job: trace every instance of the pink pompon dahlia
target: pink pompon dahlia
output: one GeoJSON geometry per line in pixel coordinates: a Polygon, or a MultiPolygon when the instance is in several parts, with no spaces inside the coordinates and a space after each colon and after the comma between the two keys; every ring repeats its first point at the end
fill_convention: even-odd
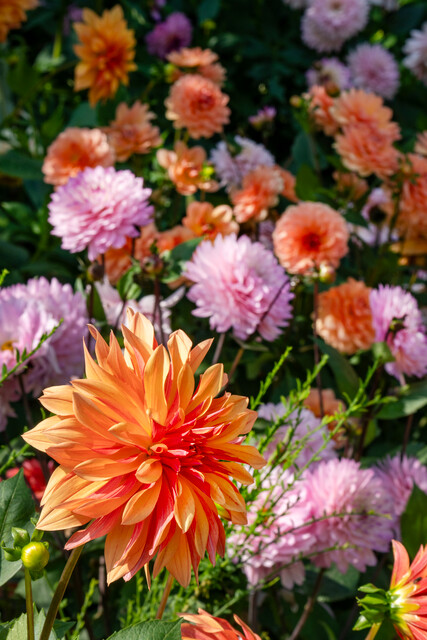
{"type": "Polygon", "coordinates": [[[410,37],[405,43],[402,51],[407,55],[403,60],[403,64],[419,79],[425,84],[427,85],[427,22],[422,25],[421,30],[414,30],[410,32],[410,37]]]}
{"type": "Polygon", "coordinates": [[[394,510],[395,515],[399,518],[405,510],[415,484],[416,486],[427,494],[427,467],[420,462],[417,458],[404,455],[403,457],[399,454],[392,458],[388,456],[383,460],[374,468],[376,475],[380,478],[393,500],[394,510]]]}
{"type": "Polygon", "coordinates": [[[348,57],[348,63],[352,78],[352,82],[354,86],[377,94],[385,98],[392,99],[398,90],[400,77],[398,65],[395,58],[386,48],[378,44],[372,45],[368,43],[362,43],[352,50],[348,57]]]}
{"type": "Polygon", "coordinates": [[[147,225],[152,218],[153,208],[147,202],[152,190],[143,187],[143,179],[135,177],[130,170],[118,171],[112,168],[95,167],[86,169],[70,180],[53,194],[49,206],[49,221],[53,228],[52,234],[62,239],[62,248],[75,253],[88,248],[88,256],[91,261],[111,247],[120,248],[125,244],[128,237],[137,237],[139,233],[137,226],[147,225]]]}
{"type": "Polygon", "coordinates": [[[150,54],[163,59],[171,52],[190,45],[192,37],[192,26],[190,21],[185,14],[178,12],[174,12],[167,17],[165,21],[157,24],[151,32],[147,34],[146,39],[147,50],[150,54]]]}
{"type": "Polygon", "coordinates": [[[231,329],[236,337],[244,340],[257,331],[265,340],[272,341],[279,336],[283,327],[287,326],[292,315],[292,310],[290,302],[293,297],[287,275],[277,262],[274,255],[257,242],[253,243],[247,236],[236,237],[234,233],[225,237],[218,235],[213,242],[205,241],[198,246],[186,268],[184,275],[194,283],[188,293],[188,298],[197,305],[192,315],[209,318],[210,327],[220,333],[225,332],[231,329]]]}
{"type": "Polygon", "coordinates": [[[315,519],[327,517],[307,527],[315,541],[315,548],[320,553],[313,560],[317,566],[329,568],[334,562],[340,572],[345,573],[350,565],[363,572],[367,566],[374,566],[377,561],[374,551],[387,551],[393,534],[393,523],[389,516],[393,513],[393,501],[386,488],[371,469],[362,469],[358,463],[349,459],[334,459],[327,461],[323,461],[306,472],[304,486],[310,518],[315,519]],[[334,550],[326,550],[336,546],[334,550]]]}
{"type": "Polygon", "coordinates": [[[368,19],[369,8],[367,0],[312,0],[304,15],[302,22],[302,39],[306,45],[320,52],[336,51],[342,48],[343,43],[364,28],[368,19]]]}
{"type": "Polygon", "coordinates": [[[309,87],[316,86],[322,86],[333,94],[339,91],[349,89],[351,85],[350,74],[350,70],[335,56],[330,58],[323,58],[315,62],[313,66],[306,73],[306,77],[309,87]]]}
{"type": "Polygon", "coordinates": [[[402,382],[404,375],[422,377],[427,374],[427,336],[422,321],[422,317],[415,298],[410,293],[405,291],[400,286],[379,285],[378,289],[372,290],[370,294],[370,302],[376,342],[387,342],[395,361],[385,364],[386,371],[402,382]]]}

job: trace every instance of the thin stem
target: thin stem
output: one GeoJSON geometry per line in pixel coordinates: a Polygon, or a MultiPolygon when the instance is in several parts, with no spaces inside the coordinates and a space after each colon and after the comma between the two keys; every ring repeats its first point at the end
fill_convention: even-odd
{"type": "MultiPolygon", "coordinates": [[[[361,433],[358,448],[355,455],[355,460],[358,461],[361,459],[363,453],[364,445],[365,440],[370,420],[371,420],[375,412],[376,408],[374,404],[366,413],[363,421],[361,433]]],[[[371,401],[374,397],[378,387],[383,369],[383,364],[377,368],[374,379],[372,385],[371,391],[367,400],[371,401]]]]}
{"type": "Polygon", "coordinates": [[[377,634],[381,626],[381,623],[375,623],[371,628],[365,640],[373,640],[377,634]]]}
{"type": "Polygon", "coordinates": [[[231,381],[233,375],[242,357],[244,352],[244,348],[242,346],[238,351],[229,371],[228,376],[228,380],[231,381]]]}
{"type": "MultiPolygon", "coordinates": [[[[319,348],[317,341],[317,328],[316,328],[318,317],[318,309],[319,287],[318,280],[315,280],[314,284],[313,303],[313,332],[314,354],[314,359],[316,368],[318,367],[320,360],[319,348]]],[[[321,377],[319,370],[316,375],[316,380],[319,397],[319,403],[321,418],[325,417],[324,416],[324,410],[321,377]]]]}
{"type": "Polygon", "coordinates": [[[64,594],[74,569],[85,545],[73,549],[70,555],[65,566],[53,596],[43,627],[39,640],[48,640],[52,629],[64,594]]]}
{"type": "Polygon", "coordinates": [[[316,580],[312,593],[308,599],[305,606],[302,614],[293,631],[288,640],[296,640],[305,624],[316,602],[318,594],[319,593],[325,569],[322,569],[319,573],[316,580]]]}
{"type": "Polygon", "coordinates": [[[156,614],[155,618],[159,620],[162,619],[163,615],[170,592],[174,581],[174,577],[169,573],[165,588],[162,597],[158,610],[156,614]]]}
{"type": "Polygon", "coordinates": [[[34,611],[32,593],[32,585],[31,578],[29,570],[26,568],[24,569],[25,587],[26,606],[27,616],[27,636],[28,640],[35,640],[34,629],[34,611]]]}
{"type": "Polygon", "coordinates": [[[225,333],[222,333],[219,337],[214,354],[212,362],[212,365],[217,363],[219,359],[224,343],[225,339],[225,333]]]}

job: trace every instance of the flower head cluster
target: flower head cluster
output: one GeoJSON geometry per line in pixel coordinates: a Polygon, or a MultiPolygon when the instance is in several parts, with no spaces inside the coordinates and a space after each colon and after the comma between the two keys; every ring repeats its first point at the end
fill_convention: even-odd
{"type": "Polygon", "coordinates": [[[234,629],[231,624],[224,619],[213,616],[202,609],[198,609],[198,614],[180,614],[180,617],[193,624],[183,623],[181,627],[181,634],[182,640],[261,640],[259,636],[252,631],[238,616],[234,615],[234,619],[242,629],[242,631],[234,629]]]}
{"type": "Polygon", "coordinates": [[[157,153],[157,160],[162,168],[167,169],[169,177],[174,184],[177,191],[183,195],[192,195],[199,189],[205,191],[212,192],[217,190],[219,186],[217,182],[212,179],[212,169],[207,163],[206,153],[203,147],[199,146],[195,146],[190,148],[182,141],[177,141],[174,146],[174,150],[159,149],[157,153]]]}
{"type": "Polygon", "coordinates": [[[231,190],[231,200],[234,207],[234,214],[238,222],[241,223],[251,220],[261,221],[267,217],[269,209],[278,204],[279,196],[284,189],[284,183],[281,170],[274,166],[273,167],[261,165],[244,176],[241,189],[231,190]]]}
{"type": "Polygon", "coordinates": [[[74,46],[74,50],[80,60],[75,70],[75,91],[89,89],[89,101],[92,106],[98,102],[114,96],[121,84],[127,85],[129,72],[135,70],[137,66],[134,62],[136,41],[132,30],[128,29],[121,6],[117,5],[110,10],[105,10],[101,17],[86,7],[83,11],[83,21],[74,24],[74,28],[81,43],[74,46]]]}
{"type": "Polygon", "coordinates": [[[39,3],[38,0],[3,0],[0,4],[0,42],[5,42],[5,41],[10,30],[19,28],[23,22],[27,19],[25,12],[29,10],[37,7],[39,3]]]}
{"type": "Polygon", "coordinates": [[[226,205],[220,205],[216,207],[207,202],[192,201],[188,206],[186,212],[186,216],[182,219],[182,224],[193,232],[197,236],[204,236],[212,240],[219,234],[223,236],[238,232],[239,228],[238,223],[233,218],[233,212],[230,206],[226,205]]]}
{"type": "Polygon", "coordinates": [[[66,184],[69,178],[73,177],[86,168],[99,166],[108,167],[113,165],[115,161],[115,155],[113,149],[110,145],[106,135],[99,129],[93,129],[73,127],[69,127],[62,132],[49,147],[42,168],[45,182],[54,185],[61,185],[66,184]]]}
{"type": "Polygon", "coordinates": [[[143,179],[135,177],[129,170],[116,171],[112,168],[95,167],[86,169],[68,181],[66,185],[60,186],[52,196],[49,206],[49,221],[53,227],[52,233],[62,239],[62,247],[73,252],[78,252],[88,248],[89,259],[93,260],[111,247],[122,247],[126,242],[127,237],[138,237],[137,225],[146,225],[151,219],[153,208],[146,203],[151,193],[150,189],[143,188],[143,179]]]}
{"type": "Polygon", "coordinates": [[[367,0],[312,0],[304,15],[302,22],[302,39],[306,45],[320,52],[336,51],[342,48],[343,43],[364,28],[367,22],[369,8],[367,0]]]}
{"type": "Polygon", "coordinates": [[[164,22],[158,23],[150,33],[146,37],[146,43],[148,52],[152,55],[165,59],[170,52],[181,49],[183,47],[188,47],[191,42],[192,36],[192,25],[186,15],[180,12],[173,12],[168,16],[164,22]]]}
{"type": "Polygon", "coordinates": [[[167,108],[166,117],[173,122],[173,126],[178,129],[186,128],[190,136],[197,139],[201,137],[209,138],[216,133],[221,133],[225,124],[229,123],[230,110],[227,106],[230,97],[223,93],[215,82],[198,74],[186,74],[177,80],[172,86],[168,98],[164,101],[167,108]]]}
{"type": "Polygon", "coordinates": [[[233,144],[228,144],[224,141],[220,142],[211,153],[211,161],[221,182],[221,185],[226,187],[227,191],[240,187],[244,177],[261,165],[268,166],[274,166],[275,160],[271,153],[263,145],[241,136],[235,136],[233,144]]]}
{"type": "Polygon", "coordinates": [[[403,50],[406,55],[403,61],[404,65],[413,72],[415,76],[421,80],[425,84],[427,84],[427,22],[422,25],[421,30],[415,30],[411,31],[409,39],[405,43],[403,50]]]}
{"type": "Polygon", "coordinates": [[[41,400],[44,407],[55,414],[25,434],[26,441],[36,448],[47,452],[60,465],[52,475],[42,501],[43,510],[37,527],[43,530],[65,529],[90,523],[88,528],[75,532],[66,545],[69,549],[106,534],[105,555],[109,583],[122,577],[127,580],[154,558],[153,575],[157,575],[164,567],[185,587],[189,584],[192,566],[196,574],[201,559],[207,550],[213,564],[217,553],[223,555],[225,543],[224,529],[217,510],[218,504],[224,517],[239,525],[246,523],[245,502],[229,477],[250,485],[253,477],[243,468],[242,463],[261,468],[266,462],[253,446],[243,445],[240,438],[251,430],[256,414],[246,409],[248,399],[228,393],[217,397],[226,380],[221,363],[205,370],[196,388],[194,375],[212,343],[208,340],[193,348],[190,339],[180,330],[170,336],[167,350],[155,340],[153,327],[145,317],[129,310],[128,327],[122,326],[125,353],[112,333],[109,346],[93,327],[91,331],[96,341],[96,363],[86,350],[86,379],[74,380],[68,385],[46,389],[41,400]]]}
{"type": "Polygon", "coordinates": [[[400,286],[379,285],[378,289],[371,290],[370,301],[373,325],[375,332],[375,341],[387,343],[395,360],[385,364],[386,371],[401,381],[404,375],[422,377],[427,374],[427,336],[422,321],[422,317],[415,298],[410,293],[405,291],[400,286]]]}
{"type": "Polygon", "coordinates": [[[213,242],[205,241],[198,246],[186,268],[184,275],[194,283],[188,293],[188,298],[197,305],[192,314],[198,317],[209,317],[210,328],[222,333],[232,329],[235,336],[244,340],[257,331],[265,340],[272,341],[279,336],[283,327],[287,326],[292,314],[290,284],[287,276],[276,260],[273,254],[257,242],[252,243],[246,235],[238,238],[233,234],[224,237],[219,234],[213,242]]]}
{"type": "Polygon", "coordinates": [[[149,153],[153,147],[161,145],[161,138],[159,134],[159,128],[152,125],[150,121],[155,118],[154,114],[148,110],[148,105],[136,101],[130,108],[124,103],[120,103],[116,110],[115,118],[105,130],[108,136],[108,140],[115,153],[116,157],[119,162],[124,162],[133,154],[142,154],[149,153]]]}
{"type": "Polygon", "coordinates": [[[352,82],[354,86],[377,94],[385,98],[392,99],[398,90],[400,76],[398,66],[395,58],[389,51],[379,44],[373,45],[366,43],[362,43],[352,50],[348,58],[348,63],[352,78],[352,82]]]}

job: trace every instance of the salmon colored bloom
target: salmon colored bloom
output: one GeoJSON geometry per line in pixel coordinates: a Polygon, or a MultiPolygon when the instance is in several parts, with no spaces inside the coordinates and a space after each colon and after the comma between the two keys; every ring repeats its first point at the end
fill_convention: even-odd
{"type": "MultiPolygon", "coordinates": [[[[421,238],[427,238],[427,218],[426,213],[427,191],[427,158],[421,155],[413,154],[408,154],[407,158],[408,162],[403,169],[405,178],[402,184],[402,188],[399,201],[399,213],[396,222],[396,227],[402,236],[407,240],[418,240],[421,238]]],[[[393,214],[394,203],[391,199],[388,208],[388,212],[391,217],[393,214]]]]}
{"type": "Polygon", "coordinates": [[[265,219],[268,214],[268,210],[278,204],[279,196],[284,188],[284,182],[281,171],[278,167],[261,165],[244,176],[241,189],[231,191],[231,200],[234,207],[234,214],[238,222],[242,223],[252,219],[259,221],[265,219]]]}
{"type": "Polygon", "coordinates": [[[283,188],[280,194],[292,202],[298,203],[299,199],[297,195],[295,190],[296,184],[296,177],[292,173],[287,170],[277,166],[275,167],[279,170],[283,181],[283,188]]]}
{"type": "Polygon", "coordinates": [[[211,178],[213,171],[206,163],[206,153],[202,146],[197,146],[188,149],[185,143],[179,141],[174,144],[174,151],[163,149],[158,150],[157,155],[157,160],[162,167],[168,170],[169,177],[174,184],[178,192],[183,195],[193,195],[198,189],[210,192],[216,191],[219,187],[218,183],[211,178]]]}
{"type": "MultiPolygon", "coordinates": [[[[184,48],[172,52],[166,57],[169,62],[179,68],[190,69],[193,73],[197,73],[209,79],[220,86],[224,83],[226,75],[226,71],[222,65],[218,63],[218,55],[209,49],[201,49],[200,47],[188,48],[184,48]]],[[[172,76],[174,82],[183,74],[177,69],[172,76]]]]}
{"type": "Polygon", "coordinates": [[[169,229],[158,233],[156,241],[158,249],[160,253],[171,250],[184,242],[194,237],[193,231],[188,228],[181,225],[177,225],[169,229]]]}
{"type": "MultiPolygon", "coordinates": [[[[141,234],[137,239],[127,238],[125,244],[120,248],[110,248],[104,253],[105,272],[111,284],[116,284],[121,277],[128,271],[132,264],[132,256],[140,262],[151,255],[150,247],[156,240],[159,233],[153,223],[150,223],[141,228],[141,234]]],[[[101,257],[97,260],[101,263],[101,257]]]]}
{"type": "Polygon", "coordinates": [[[332,112],[335,101],[327,92],[324,86],[314,85],[305,96],[309,101],[309,105],[308,112],[316,127],[323,131],[326,135],[333,136],[337,131],[339,126],[332,112]]]}
{"type": "Polygon", "coordinates": [[[350,91],[342,92],[335,101],[331,111],[333,117],[338,124],[342,127],[348,125],[358,124],[371,125],[373,129],[388,135],[393,142],[400,138],[400,133],[398,125],[392,121],[393,111],[389,108],[384,106],[383,100],[380,96],[366,92],[360,89],[351,89],[350,91]]]}
{"type": "Polygon", "coordinates": [[[235,622],[241,627],[242,631],[235,629],[229,622],[224,619],[213,616],[202,609],[198,609],[198,614],[180,614],[180,617],[192,624],[186,622],[182,624],[181,629],[182,640],[261,640],[259,636],[252,631],[237,615],[234,615],[235,622]]]}
{"type": "Polygon", "coordinates": [[[356,174],[339,171],[335,171],[332,176],[336,182],[336,187],[338,192],[350,200],[353,201],[359,200],[363,195],[365,195],[369,188],[367,181],[361,178],[356,174]]]}
{"type": "Polygon", "coordinates": [[[89,89],[89,101],[92,107],[100,100],[105,100],[114,96],[121,84],[128,85],[128,74],[137,68],[134,62],[136,41],[133,30],[128,29],[124,16],[122,8],[118,4],[110,10],[105,10],[101,16],[87,8],[83,9],[83,22],[74,23],[74,28],[81,43],[74,46],[74,50],[80,61],[75,68],[75,91],[89,89]]]}
{"type": "Polygon", "coordinates": [[[25,12],[38,6],[38,0],[0,0],[0,42],[5,42],[5,41],[10,30],[19,28],[23,22],[25,22],[27,18],[25,12]]]}
{"type": "Polygon", "coordinates": [[[225,235],[238,232],[239,226],[232,218],[233,212],[230,206],[226,205],[220,205],[216,207],[207,202],[202,202],[194,201],[189,204],[186,211],[186,215],[182,221],[183,225],[189,229],[197,236],[205,236],[210,239],[214,239],[218,234],[225,235]]]}
{"type": "Polygon", "coordinates": [[[334,146],[346,168],[359,174],[364,177],[369,176],[373,174],[381,178],[389,176],[398,170],[399,151],[393,146],[393,141],[387,133],[385,134],[373,126],[360,123],[356,123],[344,127],[343,134],[337,136],[334,146]]]}
{"type": "Polygon", "coordinates": [[[161,144],[161,139],[158,127],[153,126],[150,121],[156,116],[148,110],[148,105],[137,101],[130,108],[124,103],[120,103],[116,110],[115,118],[105,130],[108,136],[109,143],[114,148],[118,162],[125,162],[132,154],[145,154],[161,144]]]}
{"type": "Polygon", "coordinates": [[[427,156],[427,131],[424,131],[418,134],[417,133],[416,143],[414,149],[415,153],[417,153],[424,156],[427,156]]]}
{"type": "Polygon", "coordinates": [[[362,282],[349,278],[346,282],[319,294],[318,316],[316,324],[316,331],[325,341],[339,351],[346,354],[352,354],[361,349],[368,349],[373,343],[375,339],[375,331],[373,326],[372,315],[369,298],[371,289],[362,282]]]}
{"type": "MultiPolygon", "coordinates": [[[[336,398],[335,393],[333,389],[322,389],[321,391],[323,410],[324,415],[333,415],[345,411],[345,403],[341,400],[336,398]]],[[[320,405],[319,389],[311,389],[309,394],[303,402],[304,406],[308,408],[316,417],[322,417],[320,405]]]]}
{"type": "Polygon", "coordinates": [[[113,165],[115,161],[115,154],[109,143],[106,135],[99,129],[93,129],[73,127],[69,127],[62,132],[49,147],[42,168],[45,183],[56,185],[63,185],[67,183],[69,178],[73,177],[86,168],[99,166],[108,167],[113,165]]]}
{"type": "Polygon", "coordinates": [[[302,202],[297,205],[292,205],[288,207],[277,223],[273,235],[274,251],[280,262],[288,272],[297,274],[308,275],[325,266],[335,269],[339,266],[340,260],[348,251],[349,233],[344,218],[336,211],[326,204],[314,202],[302,202]]]}
{"type": "Polygon", "coordinates": [[[229,477],[250,485],[254,478],[241,464],[262,468],[266,462],[254,447],[242,444],[242,436],[250,432],[257,414],[247,409],[247,398],[226,393],[217,397],[227,379],[222,363],[208,367],[196,385],[194,375],[213,341],[208,340],[192,348],[192,342],[182,330],[172,333],[168,341],[168,350],[156,342],[153,326],[142,314],[128,310],[128,327],[122,325],[124,353],[112,332],[109,346],[93,326],[91,332],[96,341],[96,363],[86,349],[86,379],[72,380],[71,384],[46,389],[41,400],[44,407],[55,415],[44,420],[24,436],[27,442],[54,458],[60,464],[51,477],[42,500],[42,510],[38,526],[41,530],[55,530],[90,524],[86,529],[75,532],[66,545],[69,550],[106,534],[105,555],[109,583],[123,577],[126,581],[155,558],[153,573],[154,578],[164,567],[184,586],[189,585],[192,566],[197,576],[199,563],[206,550],[213,565],[217,554],[225,554],[225,531],[219,515],[234,523],[246,524],[246,503],[229,477]]]}
{"type": "Polygon", "coordinates": [[[165,102],[167,108],[166,118],[173,121],[173,126],[178,129],[187,128],[189,135],[194,138],[204,137],[208,138],[217,133],[221,133],[225,124],[229,123],[230,110],[227,106],[229,99],[213,81],[196,74],[186,74],[177,80],[171,87],[169,95],[165,102]]]}

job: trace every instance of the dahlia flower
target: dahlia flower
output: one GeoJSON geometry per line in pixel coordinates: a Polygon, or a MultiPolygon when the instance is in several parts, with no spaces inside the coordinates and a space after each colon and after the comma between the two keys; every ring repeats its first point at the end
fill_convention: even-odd
{"type": "Polygon", "coordinates": [[[154,207],[148,206],[147,201],[151,193],[150,189],[143,188],[143,179],[135,177],[129,170],[116,171],[112,168],[95,167],[85,169],[62,186],[53,194],[49,206],[49,221],[53,228],[52,234],[62,239],[62,247],[74,253],[88,248],[88,256],[91,261],[111,247],[119,248],[125,244],[127,237],[137,237],[138,233],[136,225],[145,225],[150,222],[154,207]]]}
{"type": "Polygon", "coordinates": [[[0,42],[5,42],[5,41],[10,30],[20,28],[21,24],[27,20],[26,11],[36,8],[39,5],[38,0],[1,0],[0,5],[0,42]]]}
{"type": "MultiPolygon", "coordinates": [[[[345,404],[341,399],[337,399],[333,389],[322,389],[321,392],[323,409],[324,415],[334,415],[337,413],[342,413],[345,409],[345,404]]],[[[312,412],[317,417],[322,417],[321,413],[319,391],[318,389],[312,388],[303,402],[304,406],[312,412]]]]}
{"type": "Polygon", "coordinates": [[[235,153],[233,153],[233,144],[229,145],[224,141],[219,142],[211,153],[210,159],[215,168],[217,174],[221,181],[221,185],[226,187],[227,191],[240,187],[244,177],[261,165],[268,166],[274,166],[275,160],[271,153],[262,145],[251,140],[240,136],[235,136],[234,141],[235,147],[235,153]]]}
{"type": "MultiPolygon", "coordinates": [[[[404,169],[404,177],[399,202],[399,213],[396,222],[396,228],[403,237],[408,240],[418,239],[420,237],[427,238],[427,217],[425,214],[425,204],[427,196],[427,158],[410,152],[407,156],[407,163],[404,169]]],[[[390,194],[388,212],[391,218],[393,214],[393,204],[391,195],[390,194]]]]}
{"type": "Polygon", "coordinates": [[[214,565],[216,553],[224,554],[225,535],[216,504],[225,518],[240,524],[247,523],[245,503],[229,476],[244,484],[252,484],[252,477],[241,463],[260,468],[266,463],[254,447],[242,444],[240,437],[251,430],[256,414],[246,408],[248,399],[228,393],[216,398],[226,381],[221,363],[205,370],[196,388],[194,374],[211,345],[210,339],[193,348],[189,337],[180,330],[170,335],[167,350],[155,340],[153,326],[144,316],[128,310],[129,329],[123,325],[124,355],[113,333],[108,346],[95,328],[90,329],[96,343],[97,362],[85,351],[87,379],[73,380],[70,384],[46,389],[41,400],[44,407],[55,414],[24,434],[24,439],[34,447],[47,453],[61,465],[52,474],[42,500],[42,511],[37,527],[42,530],[66,529],[91,523],[87,528],[75,532],[66,544],[67,549],[78,547],[88,541],[106,535],[105,550],[108,584],[120,578],[128,580],[155,558],[153,569],[154,578],[164,567],[184,586],[189,586],[192,566],[197,576],[199,563],[206,551],[214,565]]]}
{"type": "Polygon", "coordinates": [[[116,110],[115,118],[105,130],[108,136],[108,140],[115,153],[116,157],[119,162],[125,162],[132,154],[144,154],[148,153],[155,147],[160,145],[162,141],[160,135],[159,128],[152,125],[150,121],[156,117],[149,109],[148,104],[143,104],[137,100],[130,108],[124,103],[120,103],[116,110]]]}
{"type": "Polygon", "coordinates": [[[230,206],[226,205],[220,205],[216,207],[207,202],[192,201],[187,207],[186,214],[181,223],[193,232],[197,236],[205,236],[212,240],[219,234],[224,236],[233,233],[237,233],[239,229],[238,223],[233,220],[233,212],[230,206]]]}
{"type": "Polygon", "coordinates": [[[279,196],[285,187],[281,169],[274,167],[261,165],[244,176],[241,189],[232,190],[230,198],[234,207],[233,211],[236,219],[240,224],[251,220],[261,221],[267,217],[269,209],[278,204],[279,196]]]}
{"type": "Polygon", "coordinates": [[[314,202],[304,202],[288,207],[277,223],[273,236],[275,252],[280,262],[289,273],[303,274],[308,275],[325,264],[335,269],[339,266],[340,259],[348,252],[348,243],[349,235],[344,218],[336,211],[326,204],[314,202]]]}
{"type": "Polygon", "coordinates": [[[209,317],[210,328],[222,333],[231,329],[237,338],[244,340],[257,331],[265,340],[272,341],[279,336],[283,327],[287,326],[292,315],[290,285],[288,277],[275,259],[274,255],[257,242],[252,243],[246,235],[238,238],[233,234],[224,237],[219,234],[213,242],[205,241],[200,244],[194,253],[191,261],[187,263],[184,276],[194,283],[188,293],[188,298],[197,305],[192,314],[198,317],[209,317]]]}
{"type": "Polygon", "coordinates": [[[66,184],[69,178],[73,177],[86,168],[98,166],[108,167],[113,165],[115,161],[115,154],[105,134],[99,129],[93,129],[73,127],[69,127],[62,132],[48,148],[42,167],[45,182],[54,185],[61,185],[66,184]]]}
{"type": "Polygon", "coordinates": [[[337,136],[334,146],[345,167],[351,171],[357,172],[360,176],[367,177],[373,174],[384,180],[398,170],[399,151],[393,146],[393,140],[387,135],[372,126],[361,123],[356,123],[343,127],[343,133],[337,136]]]}
{"type": "Polygon", "coordinates": [[[336,101],[328,94],[324,86],[314,85],[310,89],[308,93],[302,96],[308,100],[308,112],[315,127],[321,130],[325,135],[332,136],[338,131],[338,124],[333,115],[332,108],[336,101]]]}
{"type": "Polygon", "coordinates": [[[296,186],[296,178],[291,172],[276,165],[275,167],[280,173],[283,183],[283,188],[281,192],[281,195],[291,202],[298,203],[299,199],[295,192],[296,186]]]}
{"type": "Polygon", "coordinates": [[[417,134],[416,139],[416,143],[414,148],[414,152],[423,156],[427,156],[427,131],[425,130],[417,134]]]}
{"type": "Polygon", "coordinates": [[[164,22],[158,23],[150,33],[146,37],[147,51],[152,55],[165,59],[170,52],[186,47],[191,43],[192,35],[192,25],[186,15],[180,12],[173,12],[166,18],[164,22]]]}
{"type": "Polygon", "coordinates": [[[157,152],[157,160],[161,167],[167,169],[170,180],[174,183],[176,190],[182,195],[192,195],[199,189],[205,191],[212,192],[216,191],[219,187],[218,183],[212,179],[211,169],[206,162],[206,153],[202,146],[187,147],[185,143],[181,141],[177,141],[174,146],[174,150],[159,149],[157,152]]]}
{"type": "Polygon", "coordinates": [[[249,123],[256,129],[260,129],[267,125],[271,124],[274,120],[277,114],[276,108],[272,106],[266,106],[260,109],[259,109],[257,113],[252,116],[248,118],[249,123]]]}
{"type": "Polygon", "coordinates": [[[302,40],[309,47],[321,52],[338,51],[345,41],[352,37],[364,28],[367,22],[369,9],[367,0],[311,0],[310,4],[305,13],[302,22],[302,40]]]}
{"type": "Polygon", "coordinates": [[[393,500],[394,512],[399,518],[405,510],[414,486],[415,485],[427,494],[427,467],[420,462],[417,458],[404,455],[403,457],[399,454],[392,458],[388,456],[374,467],[376,474],[381,480],[391,496],[393,500]]]}
{"type": "Polygon", "coordinates": [[[399,70],[396,60],[392,54],[380,44],[373,45],[366,43],[362,43],[352,50],[348,57],[348,64],[354,86],[377,94],[385,98],[392,99],[395,95],[399,87],[399,81],[400,77],[399,70]]]}
{"type": "Polygon", "coordinates": [[[362,282],[349,278],[346,282],[319,294],[316,328],[317,333],[329,344],[339,351],[346,354],[352,354],[361,349],[368,349],[373,344],[375,336],[370,301],[370,295],[371,289],[362,282]]]}
{"type": "MultiPolygon", "coordinates": [[[[204,50],[199,47],[189,48],[184,48],[174,51],[167,55],[167,60],[175,66],[186,70],[191,69],[193,73],[196,73],[209,79],[220,86],[224,83],[226,75],[226,71],[222,65],[218,63],[218,55],[209,49],[204,50]]],[[[177,80],[182,74],[181,70],[176,69],[172,74],[173,81],[177,80]]]]}
{"type": "Polygon", "coordinates": [[[410,32],[410,37],[405,43],[402,51],[407,55],[403,60],[403,64],[419,79],[425,84],[427,85],[427,22],[422,25],[421,30],[414,30],[410,32]]]}
{"type": "Polygon", "coordinates": [[[315,541],[315,548],[320,553],[312,560],[317,566],[329,568],[334,562],[340,572],[345,573],[349,566],[353,566],[359,571],[365,571],[366,567],[375,565],[377,561],[374,551],[387,551],[392,537],[392,521],[388,516],[393,513],[393,502],[386,489],[372,469],[362,469],[358,462],[345,458],[320,462],[306,472],[304,479],[305,501],[310,518],[321,519],[307,528],[315,541]],[[336,545],[337,549],[324,551],[336,545]]]}
{"type": "Polygon", "coordinates": [[[309,88],[315,85],[320,86],[324,86],[327,91],[335,92],[349,89],[351,85],[350,74],[349,68],[345,65],[336,57],[330,58],[323,58],[315,62],[313,66],[306,73],[306,77],[309,88]]]}
{"type": "Polygon", "coordinates": [[[127,238],[125,244],[118,249],[112,248],[106,250],[103,261],[100,255],[98,258],[98,263],[104,261],[105,272],[111,284],[116,284],[121,277],[132,265],[132,257],[142,263],[144,259],[151,256],[151,245],[157,240],[159,233],[154,224],[155,223],[149,223],[141,229],[140,237],[135,238],[127,238]]]}
{"type": "Polygon", "coordinates": [[[229,123],[230,109],[226,106],[230,98],[221,91],[217,84],[206,78],[197,74],[186,74],[177,80],[172,86],[168,97],[165,101],[166,110],[166,118],[172,121],[175,129],[186,128],[191,137],[197,139],[201,137],[209,138],[216,133],[221,133],[225,124],[229,123]]]}
{"type": "Polygon", "coordinates": [[[89,101],[92,107],[100,100],[105,100],[114,96],[121,84],[128,85],[129,79],[127,74],[137,68],[134,62],[136,41],[133,30],[128,29],[121,6],[117,5],[110,10],[105,10],[100,17],[89,8],[83,9],[83,21],[74,24],[74,28],[81,43],[74,45],[74,50],[80,61],[75,68],[75,91],[89,89],[89,101]]]}
{"type": "Polygon", "coordinates": [[[343,171],[335,171],[332,176],[336,182],[336,188],[339,193],[344,195],[349,200],[353,202],[359,200],[369,189],[367,181],[359,177],[357,174],[343,171]]]}
{"type": "Polygon", "coordinates": [[[351,89],[350,91],[344,92],[335,100],[331,110],[334,120],[341,126],[358,124],[369,125],[372,129],[377,131],[387,137],[392,142],[397,141],[400,137],[399,125],[392,121],[393,113],[391,109],[385,106],[382,98],[372,93],[369,93],[361,89],[351,89]]]}
{"type": "Polygon", "coordinates": [[[385,367],[387,372],[402,381],[404,375],[423,377],[427,372],[427,337],[422,321],[422,317],[415,298],[410,293],[405,291],[400,286],[379,285],[378,289],[372,290],[370,294],[370,302],[376,342],[387,342],[395,361],[386,363],[385,367]]]}
{"type": "Polygon", "coordinates": [[[198,614],[180,614],[180,617],[192,624],[186,622],[181,625],[181,634],[182,640],[261,640],[259,636],[252,631],[237,615],[234,615],[234,620],[242,629],[242,631],[234,629],[229,622],[221,618],[215,617],[202,609],[198,608],[198,614]]]}

